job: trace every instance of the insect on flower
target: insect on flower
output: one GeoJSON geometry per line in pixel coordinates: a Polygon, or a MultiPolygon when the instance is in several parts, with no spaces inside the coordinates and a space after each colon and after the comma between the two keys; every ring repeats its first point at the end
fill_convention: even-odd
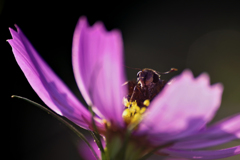
{"type": "Polygon", "coordinates": [[[146,111],[146,107],[148,107],[150,103],[157,94],[162,90],[166,83],[166,81],[160,79],[160,74],[167,74],[178,70],[174,68],[169,69],[171,70],[170,71],[162,73],[156,71],[152,69],[146,68],[142,70],[140,70],[137,74],[137,81],[134,80],[125,82],[122,86],[126,85],[128,90],[127,92],[128,94],[124,97],[123,101],[124,105],[126,108],[124,112],[123,113],[123,119],[124,119],[126,123],[130,123],[133,118],[134,120],[134,117],[139,117],[139,113],[142,114],[146,111]]]}
{"type": "MultiPolygon", "coordinates": [[[[31,86],[46,105],[57,114],[66,118],[84,129],[92,131],[97,144],[101,152],[101,159],[121,160],[124,159],[145,159],[154,153],[172,157],[191,159],[218,159],[232,156],[240,154],[240,145],[222,150],[203,150],[203,148],[219,145],[240,138],[240,113],[212,125],[206,126],[212,119],[220,106],[223,87],[220,83],[211,85],[208,74],[204,73],[195,78],[190,70],[187,69],[167,83],[159,78],[159,73],[150,69],[144,69],[140,71],[136,82],[129,82],[123,85],[126,80],[123,65],[123,47],[121,34],[118,30],[106,31],[104,25],[100,22],[96,22],[93,26],[89,26],[86,17],[81,17],[76,27],[73,38],[72,55],[73,72],[78,86],[81,93],[89,107],[90,111],[85,108],[61,80],[44,61],[38,54],[21,30],[16,25],[17,31],[10,28],[12,39],[8,40],[11,46],[16,60],[31,86]],[[106,144],[105,149],[101,144],[100,136],[104,137],[106,144]]],[[[100,159],[96,154],[95,158],[100,159]]]]}

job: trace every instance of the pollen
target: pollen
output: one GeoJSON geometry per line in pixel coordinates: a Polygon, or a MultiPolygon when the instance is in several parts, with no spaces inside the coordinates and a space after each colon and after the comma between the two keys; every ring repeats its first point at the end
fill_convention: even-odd
{"type": "Polygon", "coordinates": [[[132,102],[131,103],[132,108],[133,107],[137,107],[138,106],[136,100],[132,102]]]}
{"type": "Polygon", "coordinates": [[[124,110],[122,116],[123,119],[128,125],[131,121],[132,117],[131,110],[127,108],[127,109],[124,110]]]}
{"type": "Polygon", "coordinates": [[[139,113],[136,113],[133,117],[131,121],[131,123],[139,123],[141,121],[142,117],[143,116],[139,113]]]}
{"type": "Polygon", "coordinates": [[[132,106],[130,109],[132,114],[139,113],[140,109],[140,107],[136,105],[132,106]]]}
{"type": "Polygon", "coordinates": [[[125,107],[127,107],[131,104],[130,103],[127,98],[124,97],[123,99],[123,103],[125,107]]]}
{"type": "Polygon", "coordinates": [[[141,108],[139,113],[142,114],[146,111],[146,107],[143,107],[141,108]]]}
{"type": "Polygon", "coordinates": [[[147,99],[142,103],[147,107],[150,105],[150,101],[151,100],[147,99]]]}
{"type": "MultiPolygon", "coordinates": [[[[143,115],[145,112],[146,111],[146,107],[143,106],[139,107],[137,103],[137,101],[130,102],[126,99],[124,97],[123,102],[127,102],[123,104],[127,104],[124,106],[127,107],[124,111],[123,110],[122,117],[124,121],[127,125],[132,124],[138,124],[142,119],[143,115]]],[[[146,100],[144,101],[148,101],[150,100],[146,100]]],[[[148,103],[150,103],[149,101],[148,103]]]]}

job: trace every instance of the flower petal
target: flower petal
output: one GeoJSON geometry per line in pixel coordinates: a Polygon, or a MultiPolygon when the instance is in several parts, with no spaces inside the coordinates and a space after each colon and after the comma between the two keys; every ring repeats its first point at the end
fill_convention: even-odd
{"type": "Polygon", "coordinates": [[[163,160],[188,160],[190,159],[180,158],[168,157],[170,158],[166,158],[163,160]]]}
{"type": "MultiPolygon", "coordinates": [[[[89,147],[86,143],[83,142],[79,144],[79,152],[82,158],[86,160],[96,160],[96,158],[92,152],[89,147]]],[[[97,155],[99,157],[101,157],[101,153],[100,150],[97,145],[95,141],[91,136],[89,139],[88,137],[88,140],[89,144],[90,144],[97,155]]],[[[105,149],[106,146],[105,141],[101,139],[102,144],[105,149]]]]}
{"type": "MultiPolygon", "coordinates": [[[[47,106],[49,107],[58,114],[64,116],[75,123],[84,128],[88,128],[89,130],[89,125],[91,121],[91,115],[77,99],[67,87],[57,76],[51,69],[42,59],[27,39],[20,29],[16,25],[17,32],[10,28],[10,32],[13,38],[14,39],[8,40],[8,41],[11,46],[16,60],[18,64],[22,70],[28,81],[34,90],[47,106]]],[[[103,124],[96,122],[99,127],[103,124]]]]}
{"type": "Polygon", "coordinates": [[[85,17],[81,17],[77,25],[74,33],[72,51],[73,52],[72,59],[74,74],[79,88],[82,94],[88,105],[93,106],[94,111],[101,117],[119,124],[124,124],[121,116],[124,108],[122,104],[122,100],[125,92],[123,87],[121,85],[125,82],[125,77],[123,67],[123,48],[121,36],[120,32],[116,30],[109,32],[106,31],[102,23],[99,22],[95,23],[93,27],[89,26],[85,17]]]}
{"type": "Polygon", "coordinates": [[[240,154],[240,146],[235,146],[235,147],[219,150],[208,150],[202,151],[204,150],[199,151],[191,150],[184,150],[168,149],[164,149],[159,152],[163,153],[168,154],[171,156],[184,158],[193,159],[201,159],[205,160],[218,159],[224,158],[240,154]]]}
{"type": "Polygon", "coordinates": [[[219,107],[221,102],[221,97],[223,89],[222,84],[217,84],[210,86],[209,81],[209,76],[205,73],[200,75],[198,78],[194,78],[190,70],[185,70],[182,74],[171,81],[171,84],[167,85],[163,90],[153,101],[150,105],[148,112],[146,116],[141,125],[139,132],[146,132],[150,135],[150,139],[156,143],[163,142],[188,136],[189,135],[202,129],[213,117],[216,111],[219,107]]]}
{"type": "Polygon", "coordinates": [[[181,139],[181,141],[179,142],[174,143],[174,145],[170,148],[179,149],[197,149],[209,147],[226,143],[235,139],[240,139],[240,114],[236,114],[238,115],[233,116],[215,124],[211,126],[205,130],[192,136],[188,137],[185,139],[181,139]]]}

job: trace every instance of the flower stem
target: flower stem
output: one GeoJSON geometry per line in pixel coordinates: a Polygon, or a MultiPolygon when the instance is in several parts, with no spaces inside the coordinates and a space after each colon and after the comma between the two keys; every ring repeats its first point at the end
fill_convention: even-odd
{"type": "MultiPolygon", "coordinates": [[[[89,106],[89,109],[92,115],[92,119],[93,127],[94,132],[91,132],[91,134],[95,140],[97,145],[98,145],[99,148],[101,152],[102,157],[106,157],[105,154],[105,153],[101,140],[101,138],[96,125],[94,119],[95,113],[93,111],[91,106],[89,106]]],[[[105,158],[101,160],[107,159],[105,158]]]]}
{"type": "Polygon", "coordinates": [[[126,132],[122,146],[119,152],[115,157],[114,159],[116,160],[120,159],[118,160],[125,159],[127,145],[129,141],[130,135],[132,134],[132,130],[127,129],[126,132]]]}
{"type": "Polygon", "coordinates": [[[85,136],[71,124],[65,120],[59,115],[55,113],[49,109],[35,102],[24,97],[19,96],[15,95],[12,95],[11,98],[16,98],[24,100],[38,107],[52,116],[64,124],[69,128],[80,138],[86,143],[94,155],[97,160],[101,160],[100,159],[90,144],[87,140],[85,136]]]}

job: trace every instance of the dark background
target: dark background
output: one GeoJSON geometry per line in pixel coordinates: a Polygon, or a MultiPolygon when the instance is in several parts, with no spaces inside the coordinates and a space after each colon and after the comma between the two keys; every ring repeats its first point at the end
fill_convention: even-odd
{"type": "MultiPolygon", "coordinates": [[[[8,28],[17,24],[32,43],[39,53],[79,98],[83,101],[76,85],[73,75],[71,63],[71,48],[74,29],[79,17],[85,15],[91,24],[99,20],[103,22],[108,30],[117,28],[122,31],[125,49],[125,61],[127,66],[139,68],[150,68],[160,71],[166,71],[172,67],[178,68],[179,72],[162,76],[163,79],[169,79],[173,76],[179,74],[184,68],[190,68],[196,76],[203,72],[210,73],[211,83],[222,82],[225,88],[221,107],[213,121],[215,121],[231,115],[240,112],[240,44],[240,6],[238,1],[170,1],[153,0],[131,1],[49,1],[38,1],[0,0],[0,45],[2,78],[2,125],[3,139],[8,159],[43,160],[53,159],[64,160],[68,159],[75,160],[80,159],[77,144],[81,142],[73,132],[52,117],[36,107],[21,100],[9,98],[14,94],[23,96],[42,104],[43,103],[31,88],[18,66],[13,56],[11,48],[5,40],[11,38],[8,28]]],[[[127,68],[127,75],[129,79],[134,79],[137,71],[127,68]]],[[[227,147],[239,145],[240,141],[237,140],[220,147],[227,147]]],[[[232,160],[240,160],[240,155],[225,159],[232,160]]]]}

